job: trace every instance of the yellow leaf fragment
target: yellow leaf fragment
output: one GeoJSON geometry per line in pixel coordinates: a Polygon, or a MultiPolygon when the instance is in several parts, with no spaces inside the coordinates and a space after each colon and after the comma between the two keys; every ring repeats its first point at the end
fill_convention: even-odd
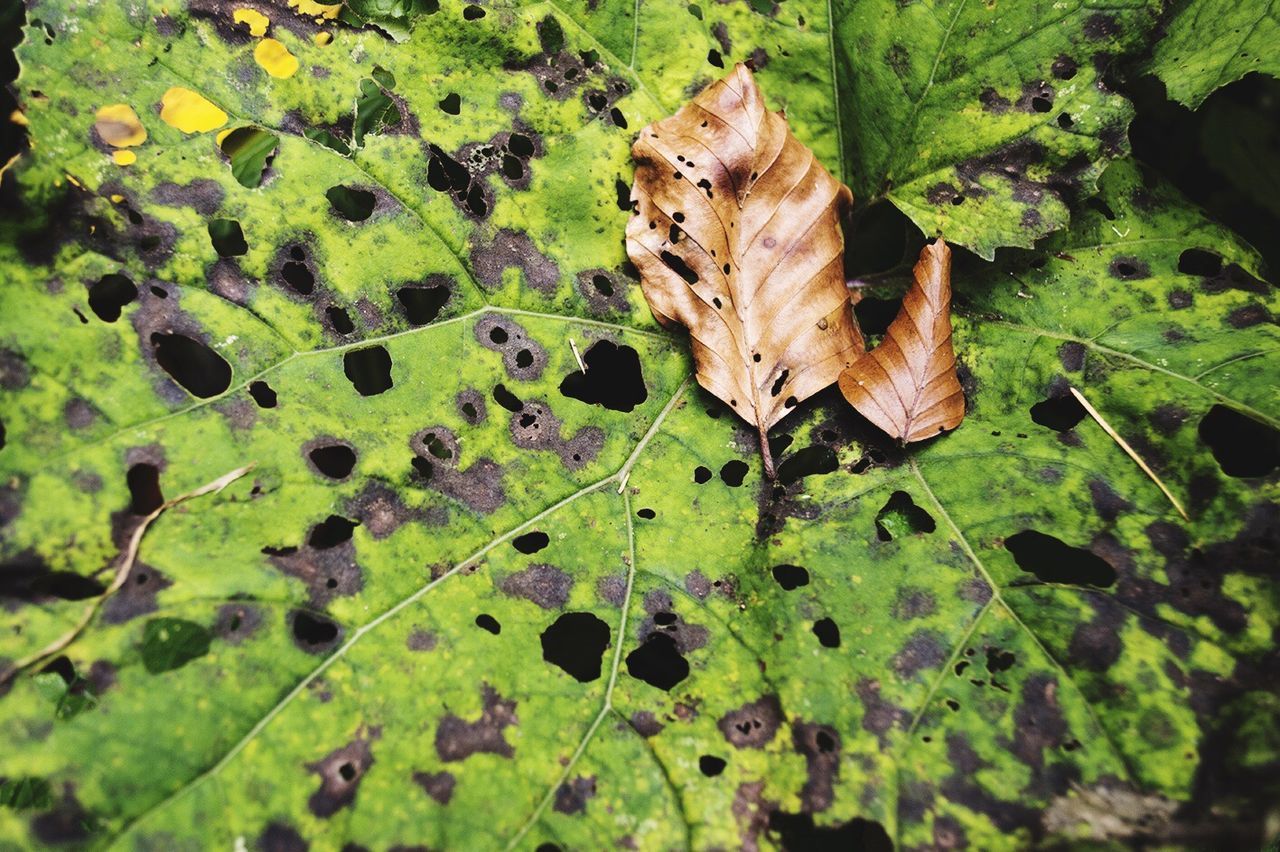
{"type": "Polygon", "coordinates": [[[172,87],[162,96],[160,117],[166,123],[185,133],[198,133],[217,129],[226,123],[228,119],[227,114],[201,95],[183,87],[172,87]]]}
{"type": "Polygon", "coordinates": [[[322,31],[316,33],[313,37],[313,42],[318,46],[324,46],[330,44],[333,39],[332,33],[326,31],[322,31]]]}
{"type": "Polygon", "coordinates": [[[115,163],[120,166],[126,166],[131,165],[136,162],[137,156],[134,152],[127,150],[118,150],[113,152],[112,156],[115,163]]]}
{"type": "Polygon", "coordinates": [[[147,133],[134,110],[128,104],[112,104],[101,107],[96,113],[94,126],[100,138],[107,144],[119,148],[139,146],[147,139],[147,133]]]}
{"type": "Polygon", "coordinates": [[[14,109],[9,116],[11,123],[24,127],[29,126],[29,121],[23,112],[18,109],[14,109]]]}
{"type": "Polygon", "coordinates": [[[247,24],[251,36],[260,37],[266,34],[270,21],[268,17],[257,10],[246,8],[240,8],[233,11],[233,19],[236,24],[247,24]]]}
{"type": "Polygon", "coordinates": [[[313,16],[327,20],[334,20],[341,10],[342,3],[330,5],[319,3],[314,0],[289,0],[289,6],[302,15],[313,16]]]}
{"type": "Polygon", "coordinates": [[[283,79],[290,77],[297,72],[299,65],[298,61],[281,42],[272,38],[263,38],[258,44],[254,51],[254,57],[256,62],[273,77],[283,79]]]}

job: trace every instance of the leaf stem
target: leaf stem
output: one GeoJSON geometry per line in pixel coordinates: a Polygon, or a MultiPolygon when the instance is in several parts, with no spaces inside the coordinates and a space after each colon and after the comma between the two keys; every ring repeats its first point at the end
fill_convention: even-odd
{"type": "Polygon", "coordinates": [[[774,462],[771,453],[768,440],[768,428],[761,423],[757,422],[760,446],[760,450],[762,458],[765,476],[770,480],[776,479],[776,474],[774,462]]]}

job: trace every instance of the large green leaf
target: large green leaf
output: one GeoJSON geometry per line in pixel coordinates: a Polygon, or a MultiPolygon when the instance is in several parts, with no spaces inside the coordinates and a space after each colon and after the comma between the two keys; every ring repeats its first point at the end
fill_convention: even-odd
{"type": "Polygon", "coordinates": [[[1169,97],[1195,109],[1216,89],[1233,82],[1252,72],[1280,76],[1280,56],[1274,48],[1280,36],[1280,12],[1271,0],[1187,0],[1180,3],[1167,26],[1167,34],[1157,44],[1147,67],[1165,83],[1169,97]]]}
{"type": "Polygon", "coordinates": [[[684,340],[657,331],[623,262],[627,144],[637,125],[671,106],[704,69],[683,40],[722,20],[798,41],[767,66],[764,80],[825,158],[841,149],[821,107],[825,34],[787,27],[743,3],[669,14],[604,0],[592,8],[486,7],[484,18],[449,4],[389,39],[324,22],[333,44],[313,44],[314,20],[271,7],[271,31],[302,63],[293,78],[269,78],[254,61],[255,40],[216,3],[144,14],[114,3],[69,15],[42,5],[20,84],[37,148],[19,177],[27,204],[0,247],[3,570],[0,659],[24,660],[81,620],[146,512],[250,462],[258,467],[226,488],[165,510],[148,529],[125,583],[41,675],[21,674],[0,700],[0,841],[21,848],[64,842],[135,849],[409,847],[804,847],[816,830],[844,847],[889,836],[902,846],[1020,847],[1053,834],[1256,840],[1278,771],[1276,535],[1277,303],[1249,248],[1120,161],[1104,174],[1102,196],[1044,251],[1015,253],[957,279],[956,347],[964,363],[970,418],[952,435],[907,454],[884,445],[833,393],[801,406],[776,434],[782,482],[761,482],[753,439],[729,412],[689,384],[684,340]],[[258,186],[243,186],[212,130],[187,135],[158,118],[156,107],[173,86],[199,91],[228,115],[227,127],[257,126],[279,138],[258,186]],[[118,167],[91,129],[99,106],[129,102],[149,133],[133,165],[118,167]],[[1101,429],[1065,400],[1068,384],[1080,389],[1189,507],[1187,523],[1101,429]],[[392,100],[399,123],[383,108],[354,147],[350,122],[360,96],[392,100]],[[210,220],[237,221],[247,250],[221,256],[210,239],[210,220]],[[616,58],[654,54],[643,79],[616,58]]]}

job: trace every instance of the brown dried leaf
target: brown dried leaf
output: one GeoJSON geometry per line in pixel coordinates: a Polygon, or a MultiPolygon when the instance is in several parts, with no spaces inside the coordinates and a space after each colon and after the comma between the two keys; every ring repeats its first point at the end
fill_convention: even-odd
{"type": "Polygon", "coordinates": [[[965,414],[964,396],[957,377],[950,318],[951,289],[950,284],[951,252],[942,239],[924,247],[914,268],[914,281],[883,341],[840,375],[839,387],[852,406],[882,430],[905,443],[927,439],[959,425],[965,414]]]}
{"type": "Polygon", "coordinates": [[[637,211],[627,227],[627,253],[642,275],[642,289],[657,320],[689,328],[698,381],[758,429],[767,476],[773,473],[766,432],[800,401],[831,384],[863,351],[862,337],[853,320],[842,272],[843,238],[838,221],[853,197],[791,132],[782,114],[768,111],[750,69],[739,63],[725,79],[713,83],[673,116],[644,128],[632,149],[637,169],[632,195],[637,211]]]}

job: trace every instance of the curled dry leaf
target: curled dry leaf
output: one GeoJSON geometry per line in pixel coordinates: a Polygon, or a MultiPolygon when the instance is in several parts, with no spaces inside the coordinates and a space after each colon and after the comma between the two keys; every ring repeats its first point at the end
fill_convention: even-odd
{"type": "Polygon", "coordinates": [[[641,273],[643,292],[654,315],[662,324],[688,327],[699,383],[758,429],[766,474],[773,476],[766,432],[800,401],[831,384],[863,351],[862,339],[852,317],[842,271],[843,238],[838,220],[853,197],[791,132],[783,115],[768,110],[750,69],[739,63],[725,79],[715,82],[671,117],[645,127],[632,149],[637,171],[632,196],[636,211],[627,228],[628,254],[641,273]]]}
{"type": "Polygon", "coordinates": [[[942,239],[925,246],[913,271],[914,282],[904,298],[903,304],[880,345],[863,355],[838,377],[840,389],[851,405],[883,431],[905,443],[927,439],[959,425],[965,414],[964,394],[957,377],[950,318],[951,289],[950,284],[951,252],[942,239]]]}

